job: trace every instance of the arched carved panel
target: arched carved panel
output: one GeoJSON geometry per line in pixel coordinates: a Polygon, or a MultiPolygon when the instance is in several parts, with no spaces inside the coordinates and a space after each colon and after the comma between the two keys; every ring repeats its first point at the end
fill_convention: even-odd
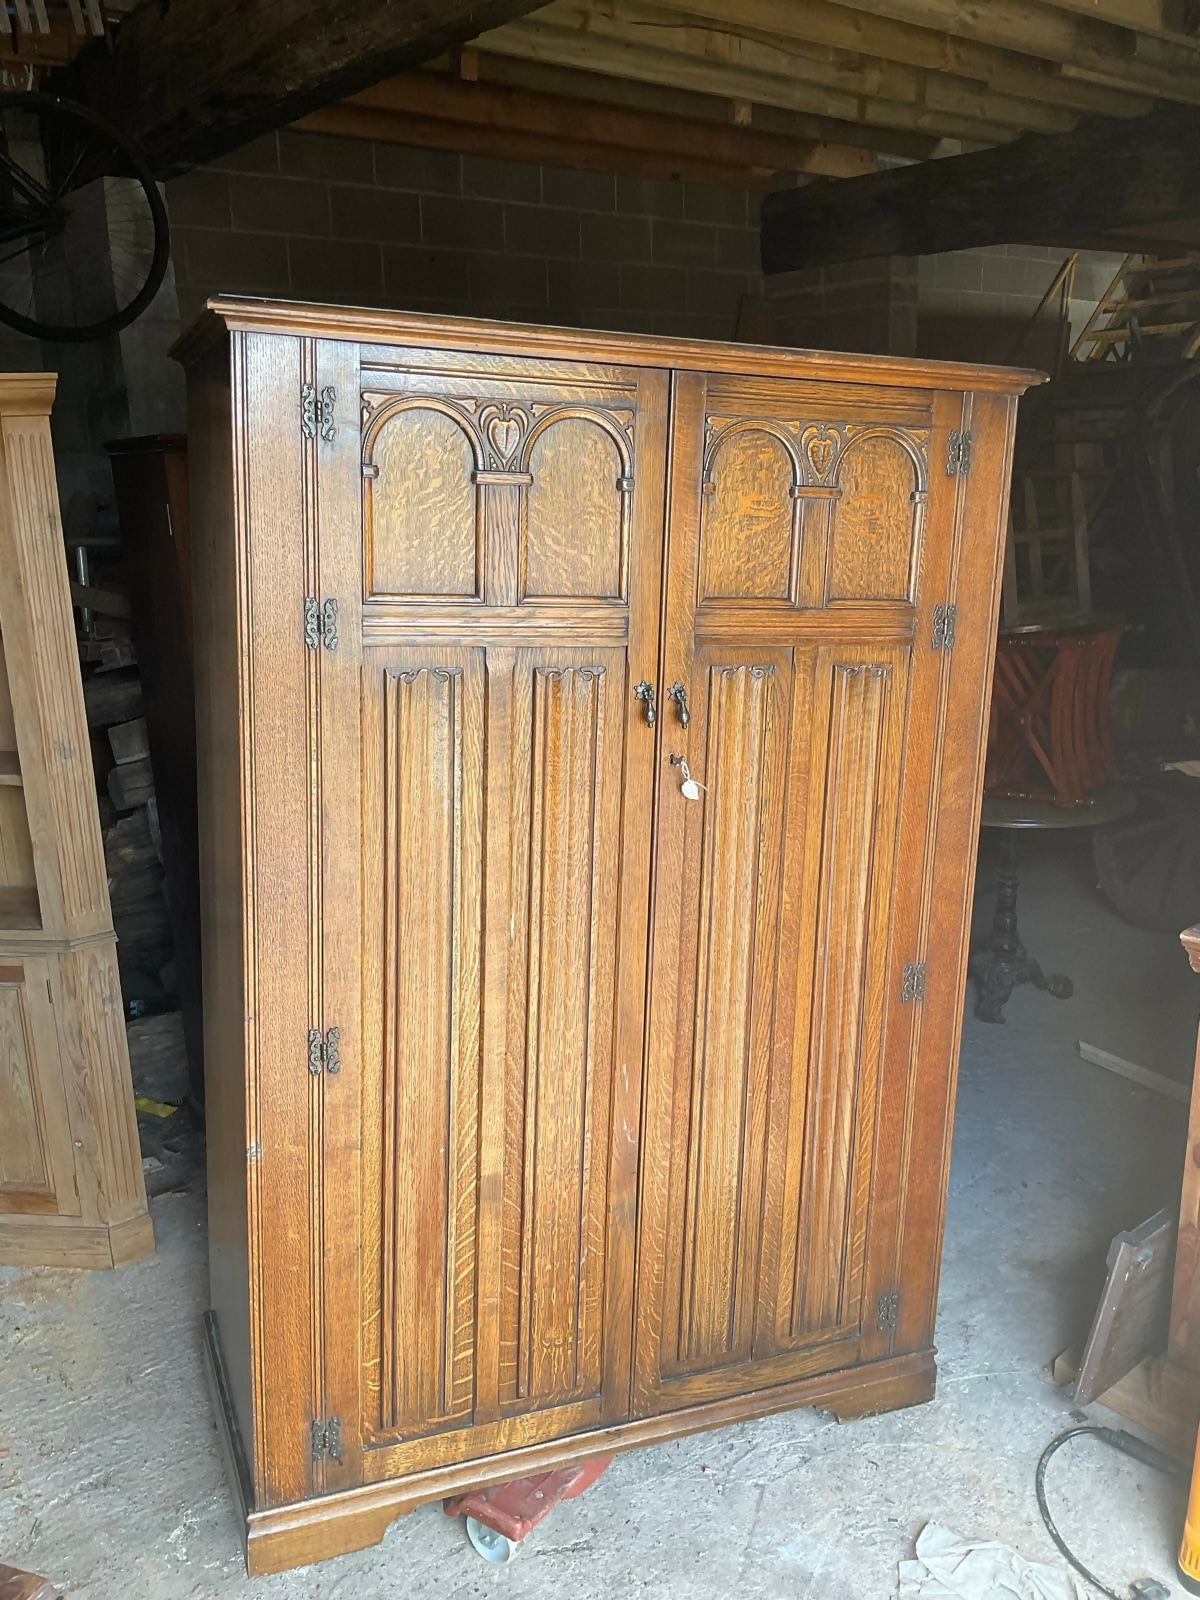
{"type": "Polygon", "coordinates": [[[627,505],[626,469],[613,434],[591,417],[571,413],[551,419],[534,437],[528,456],[531,482],[528,490],[524,593],[531,597],[615,598],[624,596],[625,528],[627,505]]]}
{"type": "Polygon", "coordinates": [[[874,429],[853,438],[842,453],[837,470],[837,486],[842,490],[834,509],[828,560],[827,599],[912,599],[913,593],[916,542],[925,495],[921,464],[908,444],[894,432],[874,429]]]}
{"type": "Polygon", "coordinates": [[[366,437],[364,503],[367,593],[412,597],[474,598],[480,591],[477,491],[473,480],[477,447],[463,423],[447,409],[427,403],[401,406],[383,416],[366,437]]]}
{"type": "Polygon", "coordinates": [[[710,448],[706,468],[700,579],[700,599],[791,599],[799,534],[800,505],[795,494],[799,484],[799,466],[794,452],[773,426],[754,423],[734,423],[717,434],[710,448]]]}

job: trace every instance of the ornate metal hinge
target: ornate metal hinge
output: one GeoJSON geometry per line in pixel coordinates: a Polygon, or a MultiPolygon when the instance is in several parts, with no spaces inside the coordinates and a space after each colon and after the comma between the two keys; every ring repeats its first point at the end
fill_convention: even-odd
{"type": "Polygon", "coordinates": [[[902,1003],[912,1003],[921,1001],[925,998],[926,976],[927,968],[925,962],[906,964],[903,969],[900,999],[902,1003]]]}
{"type": "Polygon", "coordinates": [[[308,1035],[308,1065],[310,1073],[318,1077],[323,1071],[332,1075],[340,1072],[340,1028],[334,1025],[323,1036],[319,1029],[310,1029],[308,1035]]]}
{"type": "Polygon", "coordinates": [[[336,432],[334,416],[334,409],[336,398],[336,392],[334,386],[326,386],[321,390],[319,418],[320,422],[320,437],[326,442],[332,442],[336,432]]]}
{"type": "Polygon", "coordinates": [[[934,608],[931,636],[931,649],[951,651],[955,644],[957,607],[953,604],[938,604],[934,608]]]}
{"type": "Polygon", "coordinates": [[[319,425],[320,437],[327,442],[332,442],[336,432],[334,413],[336,394],[334,386],[326,386],[321,390],[319,402],[314,385],[306,383],[301,388],[301,424],[303,436],[307,439],[314,439],[317,435],[319,425]]]}
{"type": "Polygon", "coordinates": [[[342,1450],[340,1426],[340,1420],[337,1416],[326,1419],[311,1419],[311,1457],[314,1462],[328,1459],[340,1463],[342,1459],[342,1450]]]}
{"type": "Polygon", "coordinates": [[[971,468],[971,459],[973,439],[971,433],[966,430],[954,430],[949,434],[946,467],[946,476],[951,477],[969,475],[971,468]]]}
{"type": "Polygon", "coordinates": [[[900,1298],[899,1292],[890,1292],[879,1297],[876,1324],[877,1330],[883,1332],[895,1332],[898,1325],[898,1317],[900,1298]]]}
{"type": "Polygon", "coordinates": [[[315,597],[307,596],[304,602],[304,635],[306,646],[311,650],[316,650],[319,643],[329,650],[336,650],[339,642],[337,622],[338,611],[336,599],[328,598],[320,605],[315,597]]]}

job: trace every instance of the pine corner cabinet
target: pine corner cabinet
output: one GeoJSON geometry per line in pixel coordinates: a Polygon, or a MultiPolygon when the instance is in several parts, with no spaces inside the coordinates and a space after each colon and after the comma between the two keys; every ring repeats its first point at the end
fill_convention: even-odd
{"type": "Polygon", "coordinates": [[[40,372],[0,375],[0,1263],[112,1269],[153,1254],[154,1237],[145,1195],[112,919],[59,508],[49,422],[56,376],[40,372]]]}
{"type": "Polygon", "coordinates": [[[193,496],[211,1247],[210,1373],[253,1572],[271,1572],[376,1542],[399,1512],[467,1487],[798,1405],[852,1417],[927,1400],[969,907],[1016,398],[1033,373],[220,299],[185,339],[193,496]]]}

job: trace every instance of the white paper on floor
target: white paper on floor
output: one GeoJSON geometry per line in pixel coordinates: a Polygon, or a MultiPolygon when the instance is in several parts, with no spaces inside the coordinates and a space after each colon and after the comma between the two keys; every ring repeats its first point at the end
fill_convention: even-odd
{"type": "Polygon", "coordinates": [[[899,1563],[899,1600],[1086,1600],[1086,1592],[1070,1573],[1044,1564],[1027,1562],[1011,1548],[997,1541],[970,1540],[939,1524],[930,1521],[916,1539],[915,1559],[899,1563]]]}

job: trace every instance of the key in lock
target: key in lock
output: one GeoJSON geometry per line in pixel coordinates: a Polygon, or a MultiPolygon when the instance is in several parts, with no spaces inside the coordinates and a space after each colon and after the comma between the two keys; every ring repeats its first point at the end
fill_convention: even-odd
{"type": "Polygon", "coordinates": [[[692,777],[686,758],[671,752],[669,756],[670,763],[680,769],[681,779],[681,791],[685,798],[695,801],[700,799],[705,786],[692,777]]]}

